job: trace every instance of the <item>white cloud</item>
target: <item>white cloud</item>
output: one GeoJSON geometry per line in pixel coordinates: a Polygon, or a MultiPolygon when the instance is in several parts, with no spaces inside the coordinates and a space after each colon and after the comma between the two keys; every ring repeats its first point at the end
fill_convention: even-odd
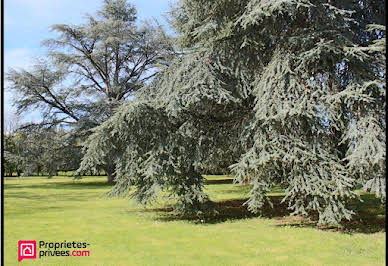
{"type": "Polygon", "coordinates": [[[23,68],[28,68],[30,64],[31,66],[32,61],[33,53],[31,49],[25,48],[17,48],[13,49],[10,49],[5,51],[4,56],[4,69],[6,72],[10,68],[16,68],[14,69],[23,68]]]}
{"type": "MultiPolygon", "coordinates": [[[[30,49],[24,48],[14,48],[16,49],[11,49],[7,51],[5,51],[4,56],[4,72],[6,73],[10,68],[19,69],[28,69],[31,64],[32,52],[30,49]]],[[[5,109],[13,109],[9,106],[11,106],[11,101],[12,95],[8,90],[4,90],[4,99],[5,109]]],[[[8,88],[9,83],[5,78],[4,83],[4,88],[8,88]]]]}
{"type": "MultiPolygon", "coordinates": [[[[5,51],[4,56],[4,72],[6,73],[10,68],[19,69],[28,69],[31,65],[34,53],[31,49],[23,48],[16,48],[5,51]]],[[[5,88],[9,87],[9,82],[6,80],[4,80],[4,119],[12,119],[16,111],[14,107],[12,106],[13,98],[15,95],[5,88]]],[[[22,121],[26,122],[27,121],[31,121],[32,119],[36,119],[40,115],[36,112],[31,112],[31,113],[22,117],[22,121]]]]}
{"type": "Polygon", "coordinates": [[[4,14],[4,25],[7,26],[11,25],[15,22],[14,21],[11,16],[7,15],[9,14],[4,14]]]}
{"type": "Polygon", "coordinates": [[[4,4],[4,13],[7,15],[9,22],[6,26],[18,27],[22,26],[36,29],[39,28],[43,29],[53,24],[60,23],[73,23],[71,22],[79,23],[84,14],[87,12],[93,13],[102,4],[98,1],[86,0],[81,1],[77,0],[62,0],[58,1],[48,0],[6,0],[4,4]]]}

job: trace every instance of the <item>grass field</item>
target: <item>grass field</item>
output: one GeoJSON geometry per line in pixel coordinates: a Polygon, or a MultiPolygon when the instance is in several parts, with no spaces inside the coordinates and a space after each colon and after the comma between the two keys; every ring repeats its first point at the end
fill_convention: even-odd
{"type": "Polygon", "coordinates": [[[230,176],[208,176],[209,181],[206,190],[215,202],[220,215],[202,219],[174,216],[168,207],[162,203],[147,208],[135,207],[128,199],[106,199],[103,194],[110,189],[104,177],[91,177],[76,181],[66,177],[44,178],[6,178],[4,189],[4,245],[5,265],[18,265],[17,250],[18,240],[31,240],[51,242],[76,241],[89,243],[90,257],[46,257],[22,260],[21,264],[34,265],[385,265],[385,209],[379,207],[378,202],[372,195],[363,194],[364,203],[354,203],[358,213],[353,222],[344,223],[344,229],[317,228],[314,221],[308,221],[298,217],[290,217],[286,207],[279,203],[282,190],[276,190],[270,195],[275,204],[274,209],[266,209],[263,217],[257,217],[247,212],[241,205],[250,187],[230,184],[230,176]]]}

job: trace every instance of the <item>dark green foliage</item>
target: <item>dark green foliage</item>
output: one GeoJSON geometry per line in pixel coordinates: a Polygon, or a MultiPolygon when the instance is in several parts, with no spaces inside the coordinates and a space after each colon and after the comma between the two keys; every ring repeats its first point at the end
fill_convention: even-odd
{"type": "Polygon", "coordinates": [[[172,13],[174,26],[180,33],[180,43],[187,54],[179,58],[136,94],[136,100],[120,108],[116,115],[96,129],[85,148],[86,153],[81,169],[96,166],[108,158],[114,158],[116,163],[117,183],[112,192],[113,196],[127,194],[133,186],[137,187],[133,195],[143,204],[157,196],[160,190],[169,191],[178,201],[178,210],[200,211],[198,203],[209,201],[201,188],[203,181],[199,174],[229,164],[235,175],[235,182],[249,183],[253,186],[247,203],[249,211],[260,212],[267,199],[265,194],[275,183],[286,187],[286,195],[283,200],[294,213],[306,216],[318,211],[320,224],[337,224],[343,219],[350,219],[353,212],[348,205],[349,200],[356,197],[354,190],[360,183],[385,201],[385,33],[385,20],[381,21],[382,10],[367,1],[352,2],[346,1],[301,1],[287,0],[265,1],[258,0],[232,1],[194,1],[182,0],[172,13]],[[374,17],[371,11],[381,10],[374,17]]]}
{"type": "Polygon", "coordinates": [[[178,209],[187,212],[201,210],[199,203],[208,201],[207,197],[202,191],[203,179],[200,173],[218,169],[219,165],[230,165],[241,152],[239,147],[235,141],[239,133],[240,125],[246,121],[237,119],[247,110],[240,100],[228,92],[231,86],[221,81],[213,67],[207,63],[202,61],[198,54],[177,60],[168,68],[156,77],[150,85],[138,92],[136,101],[130,102],[120,108],[112,118],[95,130],[87,145],[87,152],[81,166],[84,169],[102,164],[108,159],[114,158],[116,163],[116,185],[112,191],[113,195],[126,195],[134,185],[137,189],[134,194],[140,203],[145,203],[153,199],[159,191],[166,190],[172,198],[176,199],[178,203],[178,209]],[[214,90],[222,86],[227,88],[223,90],[214,90]]]}

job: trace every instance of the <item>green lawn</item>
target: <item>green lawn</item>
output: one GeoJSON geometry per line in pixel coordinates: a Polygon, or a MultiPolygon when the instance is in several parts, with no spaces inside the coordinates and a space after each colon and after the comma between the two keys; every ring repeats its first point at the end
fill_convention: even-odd
{"type": "Polygon", "coordinates": [[[353,222],[346,223],[344,229],[317,228],[313,221],[306,221],[298,217],[289,217],[286,208],[279,203],[281,190],[276,190],[271,196],[275,204],[275,209],[266,208],[263,218],[253,216],[240,205],[249,190],[249,186],[244,186],[231,184],[231,177],[223,176],[210,176],[206,190],[216,202],[216,207],[220,214],[215,217],[208,217],[203,220],[195,218],[183,218],[172,215],[168,206],[161,204],[147,208],[135,207],[128,199],[106,199],[103,194],[110,189],[105,177],[91,177],[76,181],[66,177],[44,178],[9,178],[5,179],[4,200],[4,245],[5,265],[18,265],[17,256],[17,248],[18,240],[42,240],[48,242],[77,241],[89,243],[90,257],[47,257],[22,260],[22,264],[57,265],[385,265],[385,210],[378,205],[378,201],[372,195],[363,195],[364,204],[354,203],[360,211],[353,222]]]}

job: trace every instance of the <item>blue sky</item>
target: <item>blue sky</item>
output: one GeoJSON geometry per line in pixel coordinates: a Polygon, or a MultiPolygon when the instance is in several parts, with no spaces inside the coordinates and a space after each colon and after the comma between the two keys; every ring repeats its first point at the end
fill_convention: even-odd
{"type": "MultiPolygon", "coordinates": [[[[46,50],[40,46],[42,41],[53,36],[50,32],[49,27],[54,24],[78,24],[84,22],[84,16],[86,13],[93,14],[102,6],[103,1],[87,0],[4,0],[4,70],[11,68],[28,68],[34,57],[44,56],[46,50]]],[[[154,18],[167,27],[167,24],[163,16],[170,8],[170,3],[174,3],[175,0],[133,0],[128,1],[136,6],[139,21],[154,18]]],[[[9,92],[5,91],[4,96],[4,116],[5,120],[13,118],[14,109],[12,106],[12,96],[9,92]]],[[[32,120],[39,120],[39,112],[33,112],[21,118],[25,121],[32,120]]],[[[8,83],[5,81],[5,87],[8,83]]]]}

